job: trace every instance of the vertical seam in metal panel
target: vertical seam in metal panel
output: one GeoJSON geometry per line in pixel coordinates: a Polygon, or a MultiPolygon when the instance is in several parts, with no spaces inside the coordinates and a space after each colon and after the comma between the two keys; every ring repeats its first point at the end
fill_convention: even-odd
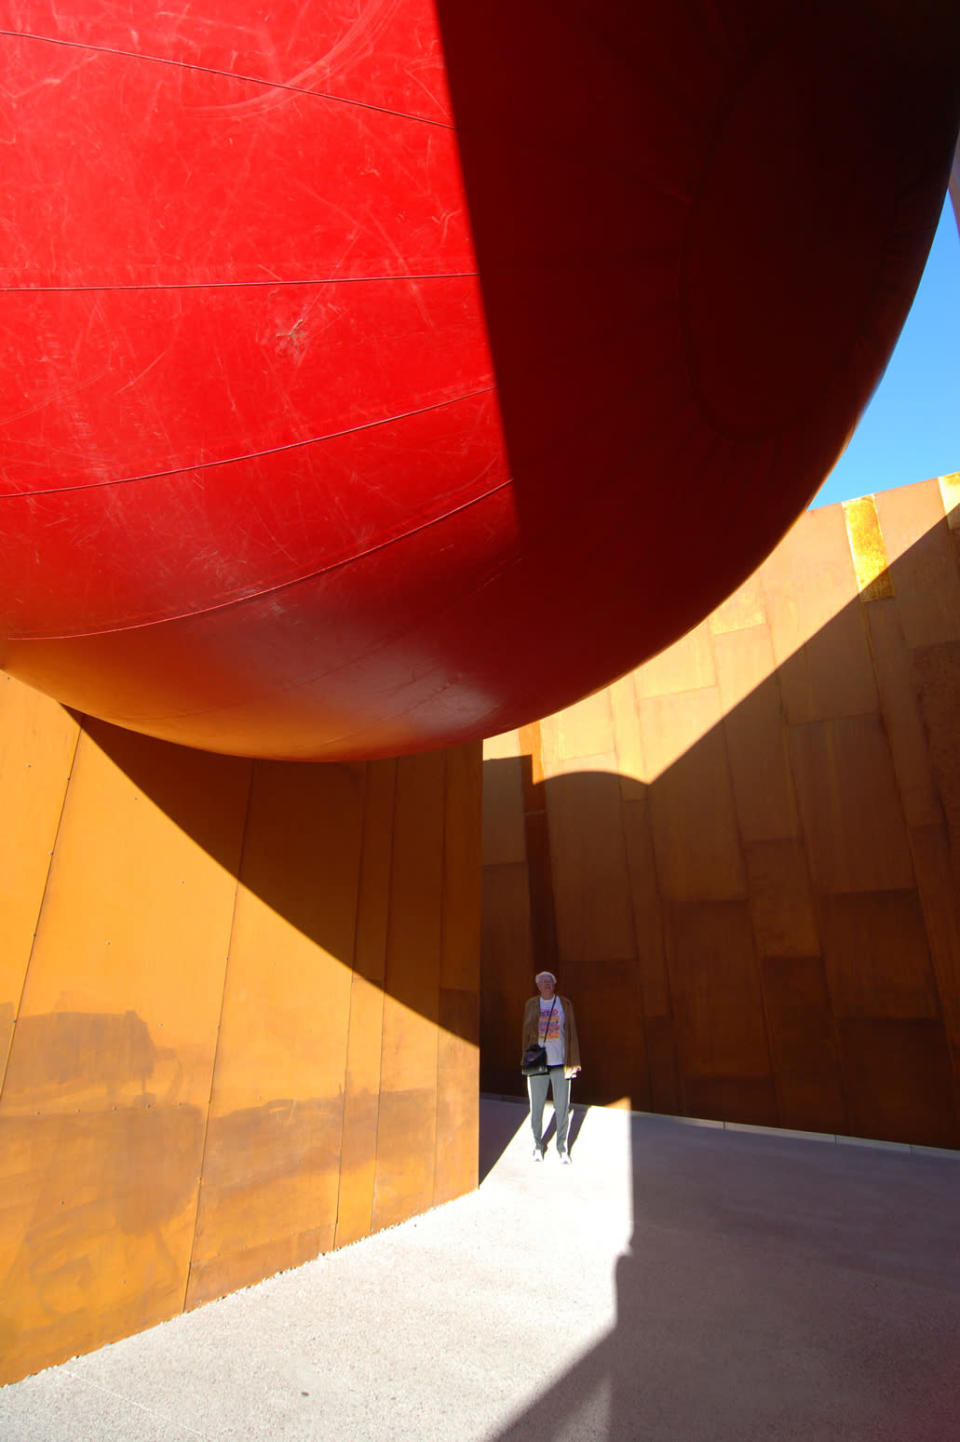
{"type": "MultiPolygon", "coordinates": [[[[639,1038],[643,1051],[643,1069],[646,1079],[646,1109],[650,1109],[653,1094],[649,1050],[647,1040],[646,1011],[640,953],[640,936],[626,815],[627,800],[624,795],[623,783],[626,775],[618,741],[619,736],[616,713],[612,698],[614,686],[620,684],[614,681],[606,690],[611,712],[611,732],[613,743],[613,753],[616,761],[617,805],[629,904],[630,922],[634,951],[632,960],[636,1003],[639,1022],[639,1038]]],[[[636,715],[636,691],[632,672],[629,677],[631,695],[636,715]]],[[[630,1109],[638,1109],[631,1081],[630,1109]]],[[[646,783],[640,782],[644,789],[645,799],[649,791],[646,783]]],[[[644,815],[648,811],[645,804],[644,815]]]]}
{"type": "MultiPolygon", "coordinates": [[[[822,973],[830,1038],[833,1049],[835,1076],[844,1118],[850,1115],[844,1078],[843,1059],[834,1000],[829,981],[820,898],[814,879],[811,842],[805,825],[801,791],[794,765],[791,741],[791,725],[787,713],[781,679],[783,666],[801,655],[804,649],[814,637],[810,637],[783,659],[775,662],[771,675],[776,686],[778,712],[781,722],[781,743],[784,747],[786,770],[796,817],[797,837],[816,935],[816,942],[822,973]]],[[[766,623],[773,644],[772,626],[767,594],[762,575],[758,569],[766,623]]],[[[779,1108],[780,1089],[778,1085],[779,1069],[775,1067],[775,1085],[779,1108]]],[[[837,617],[833,616],[824,625],[829,625],[837,617]]],[[[813,634],[818,636],[824,627],[813,634]]]]}
{"type": "Polygon", "coordinates": [[[65,783],[40,901],[36,913],[34,930],[14,1013],[10,1037],[0,1074],[0,1099],[2,1094],[16,1037],[16,1031],[38,940],[58,844],[81,736],[84,734],[84,718],[80,717],[65,783]]]}
{"type": "MultiPolygon", "coordinates": [[[[678,1104],[686,1106],[685,1091],[676,1034],[676,1017],[673,991],[671,961],[668,944],[667,909],[657,862],[657,854],[650,802],[650,797],[655,781],[645,784],[646,802],[644,810],[644,820],[649,846],[654,895],[658,911],[661,955],[665,987],[669,1009],[670,1038],[673,1066],[673,1084],[671,1089],[678,1104]]],[[[650,1090],[651,1110],[654,1099],[653,1076],[649,1061],[649,1037],[645,1029],[644,1038],[648,1061],[647,1067],[650,1090]]],[[[637,667],[632,674],[633,702],[639,719],[640,698],[636,687],[637,667]]],[[[631,909],[633,901],[631,888],[631,909]]]]}
{"type": "MultiPolygon", "coordinates": [[[[647,1038],[647,1021],[642,972],[640,962],[640,938],[625,810],[626,803],[621,787],[618,783],[618,809],[620,825],[620,835],[623,851],[627,881],[634,950],[634,974],[636,986],[636,997],[643,1050],[644,1073],[646,1077],[646,1097],[648,1109],[653,1096],[649,1049],[647,1038]]],[[[614,752],[617,763],[618,782],[623,779],[622,762],[616,744],[616,733],[614,729],[614,752]]],[[[631,1086],[630,1108],[636,1109],[636,1099],[633,1095],[631,1086]]],[[[651,856],[653,850],[651,837],[651,856]]]]}
{"type": "Polygon", "coordinates": [[[472,953],[473,957],[473,1006],[472,1015],[474,1031],[471,1039],[474,1049],[473,1071],[475,1090],[475,1151],[472,1166],[473,1190],[479,1185],[479,1131],[482,957],[483,875],[482,847],[484,767],[482,740],[477,743],[478,752],[474,766],[472,789],[474,800],[474,853],[476,868],[474,873],[473,916],[475,929],[472,953]]]}
{"type": "Polygon", "coordinates": [[[338,1155],[337,1199],[333,1231],[333,1246],[337,1246],[343,1184],[343,1159],[352,1028],[353,1014],[353,995],[357,977],[359,924],[363,885],[364,859],[367,845],[370,760],[363,763],[363,793],[354,918],[351,975],[344,1054],[343,1081],[341,1089],[340,1136],[338,1155]]]}
{"type": "MultiPolygon", "coordinates": [[[[844,1125],[849,1128],[850,1110],[844,1070],[843,1050],[841,1045],[835,999],[831,986],[827,962],[821,901],[821,893],[815,886],[812,845],[805,825],[801,791],[793,761],[793,749],[790,744],[791,726],[787,715],[780,678],[785,660],[775,666],[774,675],[776,679],[779,707],[783,722],[783,735],[786,746],[787,768],[796,809],[797,828],[816,931],[826,997],[830,1036],[834,1051],[836,1079],[843,1111],[844,1125]]],[[[800,654],[809,642],[805,642],[785,659],[792,660],[800,654]]],[[[823,627],[814,634],[819,635],[823,627]]]]}
{"type": "Polygon", "coordinates": [[[531,957],[536,971],[544,970],[559,971],[559,950],[549,817],[547,778],[544,769],[542,728],[539,720],[519,729],[521,773],[521,790],[529,915],[528,931],[531,957]],[[543,818],[542,830],[544,846],[536,847],[531,818],[541,814],[543,818]],[[529,786],[523,760],[527,754],[530,758],[529,786]]]}
{"type": "MultiPolygon", "coordinates": [[[[894,755],[894,749],[884,709],[884,694],[880,684],[880,675],[875,646],[873,629],[866,613],[862,610],[861,618],[878,698],[877,714],[882,735],[890,757],[898,810],[906,838],[917,902],[923,924],[923,930],[928,966],[928,976],[932,985],[937,1015],[943,1031],[944,1042],[950,1062],[951,1085],[955,1132],[960,1125],[960,1080],[954,1060],[950,1033],[945,1010],[940,971],[934,951],[914,837],[914,830],[909,821],[903,792],[894,755]]],[[[943,802],[936,782],[931,775],[934,788],[942,812],[943,802]]],[[[929,758],[930,737],[923,722],[924,738],[929,758]]],[[[941,483],[941,497],[946,511],[946,500],[941,483]]],[[[890,598],[897,602],[897,593],[895,587],[890,598]]],[[[917,696],[917,708],[920,713],[920,702],[917,696]]],[[[948,527],[950,523],[948,514],[945,519],[948,527]]],[[[943,523],[936,521],[934,527],[943,523]]]]}
{"type": "Polygon", "coordinates": [[[449,777],[449,760],[450,752],[448,747],[443,754],[443,775],[441,797],[441,821],[440,930],[437,966],[437,1018],[434,1032],[436,1043],[435,1074],[434,1133],[432,1155],[431,1205],[436,1205],[437,1185],[437,1155],[440,1142],[441,1050],[443,979],[446,941],[448,928],[447,903],[448,896],[447,851],[447,812],[449,777]]]}
{"type": "Polygon", "coordinates": [[[221,995],[213,1060],[211,1068],[208,1100],[204,1114],[202,1143],[189,1257],[180,1312],[186,1311],[195,1257],[200,1208],[202,1199],[211,1111],[220,1054],[221,1030],[225,1004],[230,955],[232,951],[236,919],[249,826],[252,793],[257,762],[251,761],[240,851],[237,861],[233,904],[224,959],[221,995]]]}
{"type": "MultiPolygon", "coordinates": [[[[783,1116],[766,994],[763,959],[755,922],[750,874],[747,856],[747,847],[734,777],[727,724],[728,710],[721,709],[720,729],[728,784],[733,808],[745,890],[756,982],[758,990],[769,1078],[774,1101],[777,1127],[783,1126],[783,1116]]],[[[717,662],[716,639],[708,625],[706,633],[719,694],[719,670],[717,662]]],[[[735,711],[765,683],[762,679],[731,709],[735,711]]]]}
{"type": "Polygon", "coordinates": [[[371,1234],[375,1209],[379,1168],[383,1086],[383,1063],[386,1008],[385,1004],[388,993],[390,947],[392,923],[392,908],[397,850],[397,819],[400,782],[400,771],[404,758],[399,758],[394,761],[390,840],[390,862],[387,880],[387,899],[385,919],[383,977],[381,985],[382,1006],[379,1045],[379,1063],[376,1105],[377,1109],[377,1121],[370,1209],[366,1235],[371,1234]]]}

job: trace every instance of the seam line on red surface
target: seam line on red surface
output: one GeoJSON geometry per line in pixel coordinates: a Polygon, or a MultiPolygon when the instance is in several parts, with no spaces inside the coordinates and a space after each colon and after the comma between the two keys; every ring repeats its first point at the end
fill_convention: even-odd
{"type": "Polygon", "coordinates": [[[381,275],[235,281],[155,282],[128,282],[97,284],[55,285],[51,284],[25,285],[0,285],[0,294],[79,293],[105,293],[135,291],[170,291],[219,289],[274,288],[288,286],[315,286],[460,279],[477,279],[478,271],[459,271],[444,273],[385,273],[381,275]]]}
{"type": "Polygon", "coordinates": [[[304,95],[451,131],[456,128],[449,122],[408,113],[375,104],[285,82],[272,80],[163,56],[131,51],[122,48],[28,32],[0,28],[0,37],[30,40],[95,53],[124,57],[227,78],[250,84],[304,95]]]}
{"type": "Polygon", "coordinates": [[[352,434],[412,418],[494,392],[497,388],[492,385],[419,408],[351,426],[319,436],[292,441],[250,453],[194,463],[150,473],[111,479],[0,494],[0,501],[25,500],[57,494],[78,493],[152,480],[164,479],[186,474],[263,458],[279,453],[322,443],[352,434]]]}
{"type": "Polygon", "coordinates": [[[41,634],[10,634],[7,639],[14,642],[36,643],[75,640],[126,633],[177,622],[200,618],[244,604],[269,595],[314,581],[327,574],[355,563],[428,530],[512,487],[514,481],[511,476],[481,494],[474,496],[419,524],[331,562],[313,571],[268,585],[196,610],[135,621],[128,624],[81,632],[41,634]]]}

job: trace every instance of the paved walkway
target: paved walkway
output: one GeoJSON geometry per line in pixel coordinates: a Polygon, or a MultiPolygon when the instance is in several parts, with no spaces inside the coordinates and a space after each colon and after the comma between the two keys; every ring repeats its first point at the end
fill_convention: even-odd
{"type": "Polygon", "coordinates": [[[602,1109],[577,1114],[572,1168],[561,1168],[552,1146],[543,1165],[533,1165],[519,1103],[483,1101],[482,1167],[491,1167],[476,1194],[142,1334],[0,1390],[0,1437],[5,1442],[268,1442],[435,1442],[829,1442],[959,1442],[960,1430],[960,1157],[727,1129],[602,1109]]]}

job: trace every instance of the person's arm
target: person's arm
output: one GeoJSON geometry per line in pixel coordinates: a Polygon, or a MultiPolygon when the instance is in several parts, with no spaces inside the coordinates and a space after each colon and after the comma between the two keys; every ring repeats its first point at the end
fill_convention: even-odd
{"type": "MultiPolygon", "coordinates": [[[[532,1009],[531,1001],[529,999],[525,1005],[523,1016],[521,1043],[521,1058],[528,1048],[537,1043],[537,1024],[539,1020],[539,1004],[535,1015],[532,1009]],[[536,1015],[536,1023],[533,1016],[536,1015]]],[[[539,1001],[535,997],[533,1001],[539,1001]]]]}
{"type": "Polygon", "coordinates": [[[579,1042],[573,1007],[568,999],[564,999],[564,1005],[566,1036],[565,1061],[565,1075],[569,1078],[576,1076],[581,1070],[581,1060],[579,1042]]]}

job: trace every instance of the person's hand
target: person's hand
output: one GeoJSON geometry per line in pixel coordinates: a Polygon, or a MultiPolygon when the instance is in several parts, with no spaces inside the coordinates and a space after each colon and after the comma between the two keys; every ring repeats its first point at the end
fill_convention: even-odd
{"type": "Polygon", "coordinates": [[[581,1070],[580,1066],[572,1066],[565,1069],[565,1074],[568,1079],[573,1079],[579,1074],[581,1070]]]}

